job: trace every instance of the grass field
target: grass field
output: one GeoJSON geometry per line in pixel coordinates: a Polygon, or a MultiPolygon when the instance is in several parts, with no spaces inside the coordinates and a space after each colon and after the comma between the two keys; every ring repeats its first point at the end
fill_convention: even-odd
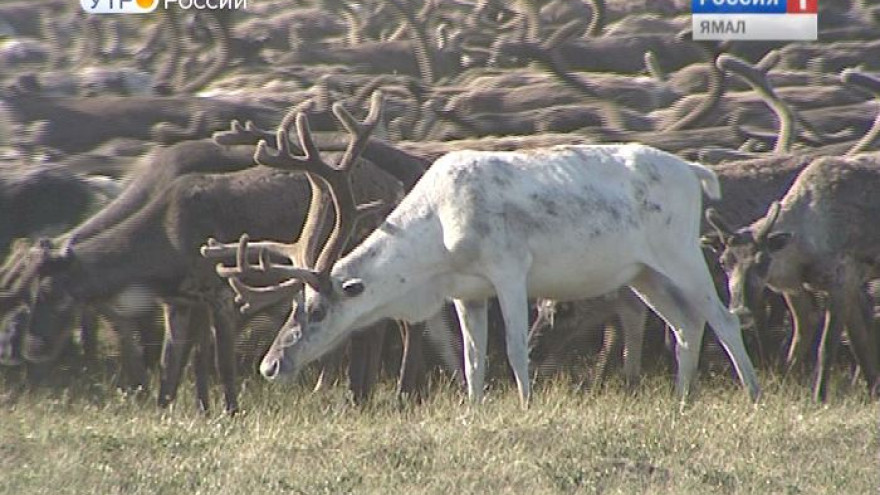
{"type": "Polygon", "coordinates": [[[424,405],[399,407],[389,385],[379,390],[371,404],[361,408],[347,404],[342,386],[314,394],[297,385],[270,385],[253,378],[245,382],[241,400],[245,411],[234,418],[198,413],[188,386],[172,410],[159,411],[149,402],[122,395],[108,384],[79,381],[68,387],[14,394],[5,390],[0,415],[0,494],[227,493],[527,493],[801,493],[844,494],[877,493],[880,483],[877,404],[869,401],[861,389],[831,397],[826,405],[812,403],[805,388],[764,379],[765,398],[755,407],[726,377],[702,378],[700,392],[690,405],[681,410],[666,377],[649,378],[634,395],[613,383],[598,393],[583,393],[562,380],[538,386],[532,408],[520,410],[514,389],[494,387],[481,407],[471,408],[461,403],[461,394],[449,385],[437,385],[424,405]]]}

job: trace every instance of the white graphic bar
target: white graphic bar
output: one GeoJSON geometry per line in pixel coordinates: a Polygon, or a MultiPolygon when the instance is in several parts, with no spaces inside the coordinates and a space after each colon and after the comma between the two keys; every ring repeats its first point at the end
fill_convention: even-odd
{"type": "Polygon", "coordinates": [[[692,14],[693,39],[698,40],[817,40],[817,14],[692,14]]]}

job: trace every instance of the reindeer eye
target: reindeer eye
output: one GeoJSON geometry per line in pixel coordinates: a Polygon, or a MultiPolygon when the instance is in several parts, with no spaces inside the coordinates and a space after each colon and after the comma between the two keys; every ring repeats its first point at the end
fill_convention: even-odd
{"type": "Polygon", "coordinates": [[[300,329],[296,328],[297,329],[292,329],[286,332],[282,335],[281,342],[281,347],[290,347],[302,338],[302,333],[300,329]]]}
{"type": "Polygon", "coordinates": [[[309,321],[317,323],[322,321],[326,316],[326,311],[323,305],[319,304],[312,309],[309,313],[309,321]]]}
{"type": "Polygon", "coordinates": [[[354,297],[361,294],[364,290],[364,286],[363,282],[359,279],[350,279],[343,282],[342,287],[343,292],[346,296],[350,297],[354,297]]]}

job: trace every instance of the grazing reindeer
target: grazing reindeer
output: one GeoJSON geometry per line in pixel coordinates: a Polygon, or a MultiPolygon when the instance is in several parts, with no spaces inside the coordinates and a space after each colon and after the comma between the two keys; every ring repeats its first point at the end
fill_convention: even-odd
{"type": "Polygon", "coordinates": [[[880,234],[872,228],[880,211],[875,192],[880,185],[880,172],[877,155],[865,154],[847,158],[819,158],[803,169],[782,200],[772,204],[766,216],[734,232],[714,210],[707,211],[707,217],[718,231],[724,244],[721,260],[728,274],[732,311],[745,320],[749,319],[765,286],[785,295],[796,325],[788,361],[804,354],[812,339],[811,311],[810,292],[825,292],[828,297],[825,324],[821,338],[813,393],[816,400],[825,400],[829,357],[828,344],[846,327],[855,354],[862,368],[869,390],[876,395],[880,389],[880,370],[878,364],[876,339],[864,291],[864,283],[878,276],[877,263],[880,258],[880,234]]]}
{"type": "MultiPolygon", "coordinates": [[[[289,278],[289,271],[298,265],[308,265],[316,261],[329,265],[339,256],[350,234],[363,238],[364,234],[353,232],[359,219],[382,205],[378,202],[374,208],[358,209],[355,197],[363,197],[367,187],[364,173],[353,167],[360,155],[377,163],[401,182],[405,190],[411,189],[422,172],[423,160],[370,137],[380,120],[382,109],[382,96],[376,91],[371,101],[369,113],[364,123],[358,122],[338,103],[333,106],[333,113],[351,135],[337,170],[325,164],[321,158],[304,114],[283,120],[276,135],[277,150],[272,151],[263,142],[254,155],[256,162],[269,167],[306,172],[311,187],[311,197],[305,223],[296,242],[290,244],[268,241],[250,243],[246,234],[236,243],[223,244],[211,239],[202,248],[202,256],[221,261],[235,257],[235,267],[221,265],[217,273],[229,279],[243,311],[252,311],[286,298],[301,290],[302,284],[295,279],[267,288],[249,287],[247,277],[276,277],[289,278]],[[340,204],[338,194],[331,194],[335,210],[340,213],[330,229],[325,187],[322,183],[330,186],[332,191],[341,189],[347,193],[340,204]],[[306,157],[289,161],[291,145],[288,136],[294,122],[306,157]],[[291,261],[292,265],[273,264],[268,258],[268,254],[291,261]],[[318,245],[325,238],[334,251],[326,249],[318,254],[318,245]],[[249,258],[260,258],[260,269],[253,268],[249,258]]],[[[399,393],[417,392],[419,360],[416,356],[421,353],[421,326],[404,332],[404,356],[399,387],[399,393]]],[[[367,371],[357,371],[361,361],[364,368],[376,359],[353,359],[350,369],[352,384],[361,379],[365,385],[353,387],[355,402],[366,398],[369,377],[356,378],[356,374],[367,375],[367,371]]],[[[221,141],[250,142],[256,136],[268,137],[256,128],[243,128],[236,121],[230,131],[219,136],[221,141]]],[[[381,342],[363,335],[352,339],[353,348],[372,348],[375,354],[380,350],[381,342]]],[[[447,328],[441,318],[430,323],[433,328],[447,328]]],[[[374,177],[381,184],[382,178],[374,177]]]]}
{"type": "Polygon", "coordinates": [[[642,367],[642,352],[646,323],[647,309],[642,301],[630,290],[622,289],[600,297],[570,302],[561,302],[549,299],[541,299],[536,302],[537,315],[529,332],[530,357],[539,376],[545,373],[543,369],[553,369],[556,362],[580,333],[587,331],[593,332],[604,326],[602,345],[595,371],[595,384],[600,384],[606,379],[608,361],[618,342],[617,333],[623,333],[623,370],[626,383],[630,386],[638,385],[642,367]],[[615,324],[618,328],[610,328],[609,324],[615,324]]]}
{"type": "MultiPolygon", "coordinates": [[[[760,394],[757,377],[743,343],[738,321],[719,301],[699,245],[701,186],[713,199],[721,195],[716,176],[708,169],[644,145],[628,145],[564,146],[518,152],[453,151],[437,161],[375,232],[340,261],[327,265],[340,246],[328,241],[314,270],[288,268],[288,273],[308,285],[296,296],[296,306],[261,364],[261,373],[269,380],[292,374],[327,352],[354,331],[385,317],[420,322],[437,313],[447,298],[452,298],[461,321],[469,398],[477,403],[483,394],[487,333],[487,299],[497,293],[506,325],[507,351],[524,407],[529,401],[527,330],[529,295],[567,300],[598,296],[628,285],[676,330],[679,370],[675,389],[685,398],[696,370],[705,323],[712,325],[753,400],[760,394]]],[[[280,159],[303,160],[298,157],[274,155],[280,159]]],[[[341,195],[331,188],[334,199],[341,195]]]]}

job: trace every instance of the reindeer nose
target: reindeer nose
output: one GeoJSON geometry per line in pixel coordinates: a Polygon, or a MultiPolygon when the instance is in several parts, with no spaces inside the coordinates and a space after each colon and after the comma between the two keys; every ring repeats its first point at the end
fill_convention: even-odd
{"type": "Polygon", "coordinates": [[[273,380],[278,377],[281,368],[280,359],[274,359],[270,361],[263,361],[260,366],[260,371],[264,378],[269,380],[273,380]]]}

